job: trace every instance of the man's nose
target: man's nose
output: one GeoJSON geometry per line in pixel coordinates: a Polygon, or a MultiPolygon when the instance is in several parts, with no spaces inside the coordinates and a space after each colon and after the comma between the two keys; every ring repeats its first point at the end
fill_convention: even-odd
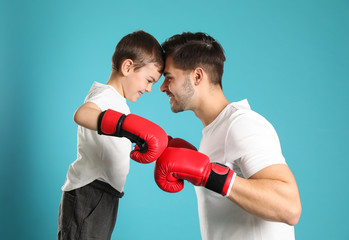
{"type": "Polygon", "coordinates": [[[167,89],[167,83],[166,78],[160,87],[160,91],[162,92],[165,92],[167,89]]]}

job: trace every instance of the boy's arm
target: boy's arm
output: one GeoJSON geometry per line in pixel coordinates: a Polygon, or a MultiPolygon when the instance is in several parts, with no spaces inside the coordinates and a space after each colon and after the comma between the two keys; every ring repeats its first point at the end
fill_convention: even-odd
{"type": "Polygon", "coordinates": [[[76,111],[74,115],[74,122],[75,122],[79,125],[86,128],[97,131],[98,119],[98,118],[102,111],[101,110],[97,105],[91,102],[87,102],[80,106],[76,111]]]}
{"type": "Polygon", "coordinates": [[[139,116],[132,114],[125,115],[125,114],[109,109],[103,112],[101,110],[97,105],[91,102],[87,102],[78,108],[74,115],[74,121],[81,126],[98,132],[98,134],[119,137],[125,137],[138,145],[138,148],[132,151],[130,155],[133,160],[142,163],[149,163],[156,160],[167,146],[168,142],[168,138],[166,132],[161,127],[150,121],[139,116]]]}

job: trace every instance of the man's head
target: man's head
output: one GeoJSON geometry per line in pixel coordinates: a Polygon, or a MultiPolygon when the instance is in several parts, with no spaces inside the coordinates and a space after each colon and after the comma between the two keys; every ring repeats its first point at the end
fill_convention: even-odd
{"type": "Polygon", "coordinates": [[[193,110],[198,102],[196,100],[195,95],[195,87],[200,85],[203,78],[207,80],[206,85],[207,83],[209,87],[222,89],[222,77],[225,58],[223,49],[217,41],[205,33],[192,33],[188,32],[172,36],[162,44],[165,54],[166,62],[164,72],[165,80],[161,87],[161,91],[166,92],[170,99],[171,108],[173,112],[180,112],[186,110],[193,110]]]}
{"type": "Polygon", "coordinates": [[[225,60],[226,60],[222,46],[213,38],[205,33],[199,32],[195,33],[188,32],[179,34],[173,36],[168,39],[162,44],[165,54],[165,59],[170,55],[173,59],[173,63],[175,67],[183,70],[184,71],[193,70],[197,67],[202,67],[208,75],[210,80],[212,84],[218,84],[222,89],[222,79],[224,64],[225,60]]]}

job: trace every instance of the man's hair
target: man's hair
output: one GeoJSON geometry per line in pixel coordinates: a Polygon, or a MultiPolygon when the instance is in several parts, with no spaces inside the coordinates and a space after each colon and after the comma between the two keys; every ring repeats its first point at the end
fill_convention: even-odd
{"type": "Polygon", "coordinates": [[[169,56],[173,57],[174,66],[185,71],[189,70],[193,70],[197,67],[201,67],[205,70],[213,84],[218,84],[222,89],[222,79],[224,64],[225,60],[226,60],[222,46],[213,38],[207,34],[200,32],[194,33],[188,32],[183,33],[175,35],[166,40],[162,45],[165,53],[165,58],[169,56]]]}
{"type": "Polygon", "coordinates": [[[121,68],[122,62],[127,59],[131,59],[134,63],[135,70],[139,69],[149,63],[153,63],[159,68],[159,72],[162,73],[164,66],[164,57],[162,48],[158,41],[151,35],[141,30],[129,34],[125,36],[120,40],[115,49],[112,59],[112,69],[113,69],[119,72],[121,68]]]}

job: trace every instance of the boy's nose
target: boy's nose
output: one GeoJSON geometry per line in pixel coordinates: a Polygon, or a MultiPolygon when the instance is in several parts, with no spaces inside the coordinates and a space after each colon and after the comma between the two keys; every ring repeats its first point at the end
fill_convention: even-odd
{"type": "Polygon", "coordinates": [[[147,90],[145,91],[150,93],[152,88],[152,84],[148,84],[148,85],[145,90],[147,90]]]}

